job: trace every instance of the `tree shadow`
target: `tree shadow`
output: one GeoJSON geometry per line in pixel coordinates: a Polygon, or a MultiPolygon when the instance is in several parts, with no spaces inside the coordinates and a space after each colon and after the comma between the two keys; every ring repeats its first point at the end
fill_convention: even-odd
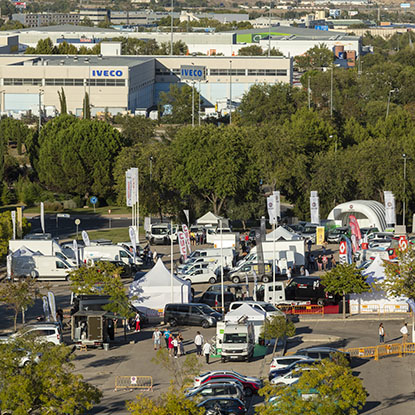
{"type": "Polygon", "coordinates": [[[126,356],[109,356],[109,357],[91,362],[85,367],[95,367],[108,366],[110,365],[120,363],[128,360],[130,359],[126,356]]]}

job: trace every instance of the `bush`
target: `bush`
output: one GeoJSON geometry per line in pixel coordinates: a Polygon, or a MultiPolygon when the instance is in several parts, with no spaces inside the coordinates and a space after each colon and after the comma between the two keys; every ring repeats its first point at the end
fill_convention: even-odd
{"type": "Polygon", "coordinates": [[[45,199],[49,196],[48,192],[45,192],[43,188],[39,184],[31,182],[27,179],[20,177],[15,187],[16,189],[16,193],[18,201],[24,203],[28,207],[34,206],[36,202],[41,202],[45,197],[45,199]]]}
{"type": "Polygon", "coordinates": [[[9,205],[15,202],[16,200],[15,192],[13,190],[9,188],[8,184],[5,182],[3,182],[1,197],[1,201],[2,205],[9,205]]]}
{"type": "Polygon", "coordinates": [[[50,211],[59,212],[64,210],[64,207],[62,203],[57,201],[48,201],[44,202],[44,209],[48,211],[50,211]]]}

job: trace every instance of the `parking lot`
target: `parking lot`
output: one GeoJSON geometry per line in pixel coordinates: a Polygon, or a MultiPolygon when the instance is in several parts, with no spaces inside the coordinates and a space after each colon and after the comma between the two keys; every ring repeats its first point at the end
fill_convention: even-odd
{"type": "MultiPolygon", "coordinates": [[[[152,339],[153,326],[144,327],[140,333],[130,332],[125,340],[121,328],[116,332],[116,340],[107,351],[100,349],[89,349],[85,351],[75,351],[75,372],[83,375],[86,380],[99,387],[103,393],[103,398],[100,404],[89,413],[93,414],[126,414],[125,401],[135,399],[137,391],[115,391],[115,376],[152,376],[154,384],[153,392],[143,392],[152,397],[156,397],[168,389],[172,375],[151,360],[155,355],[152,339]]],[[[384,358],[378,361],[357,359],[353,361],[353,370],[356,375],[362,378],[369,395],[363,414],[412,415],[415,402],[415,355],[401,358],[395,357],[384,358]]],[[[287,345],[287,353],[293,352],[300,347],[323,345],[331,345],[337,347],[359,347],[376,345],[378,341],[378,326],[380,321],[384,322],[387,342],[400,342],[399,329],[405,317],[410,324],[409,315],[373,316],[368,319],[351,318],[343,320],[337,316],[309,316],[302,318],[296,324],[296,336],[287,345]]],[[[265,358],[255,358],[250,362],[234,362],[223,363],[217,358],[211,358],[211,362],[208,366],[203,359],[200,359],[201,371],[220,369],[232,369],[245,375],[267,378],[272,349],[270,347],[265,358]]],[[[175,327],[173,333],[182,332],[186,353],[195,353],[194,338],[197,330],[201,331],[206,340],[210,340],[215,334],[215,328],[204,329],[197,327],[175,327]]],[[[70,297],[69,283],[51,283],[51,289],[55,294],[58,306],[68,309],[70,297]]],[[[11,329],[11,315],[2,308],[3,317],[0,321],[1,330],[11,329]]],[[[35,306],[29,310],[27,317],[31,320],[42,313],[41,303],[38,299],[35,306]]],[[[254,413],[254,407],[261,399],[255,395],[248,403],[250,407],[250,414],[254,413]]],[[[157,247],[158,253],[165,254],[166,266],[169,262],[168,247],[157,247]]],[[[204,291],[208,284],[200,284],[195,287],[196,296],[204,291]]],[[[64,340],[70,345],[70,333],[67,327],[64,333],[64,340]]],[[[173,362],[179,368],[183,361],[183,356],[173,362]]],[[[126,288],[132,280],[125,280],[126,288]]]]}

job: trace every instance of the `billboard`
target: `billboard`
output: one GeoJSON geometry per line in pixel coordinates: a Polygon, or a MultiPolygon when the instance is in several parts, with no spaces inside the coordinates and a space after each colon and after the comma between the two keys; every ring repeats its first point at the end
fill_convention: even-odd
{"type": "Polygon", "coordinates": [[[180,76],[182,80],[189,80],[198,81],[205,80],[206,76],[206,67],[204,66],[186,65],[182,65],[180,69],[180,76]]]}

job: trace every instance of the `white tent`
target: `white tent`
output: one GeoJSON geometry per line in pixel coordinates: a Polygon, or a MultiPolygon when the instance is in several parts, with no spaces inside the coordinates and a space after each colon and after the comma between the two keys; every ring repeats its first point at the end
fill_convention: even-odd
{"type": "Polygon", "coordinates": [[[228,219],[223,218],[209,211],[204,215],[198,219],[196,221],[197,225],[212,226],[214,227],[219,226],[219,221],[222,220],[222,226],[224,227],[228,227],[229,223],[228,219]]]}
{"type": "Polygon", "coordinates": [[[130,297],[136,296],[138,298],[131,303],[136,307],[152,315],[151,310],[155,310],[159,312],[163,312],[165,305],[172,302],[177,303],[186,303],[191,302],[191,283],[173,275],[173,299],[172,296],[171,283],[172,279],[171,274],[167,269],[160,257],[154,267],[141,278],[137,281],[133,281],[130,285],[129,294],[130,297]]]}
{"type": "Polygon", "coordinates": [[[271,233],[266,234],[266,240],[269,241],[273,241],[275,237],[275,241],[283,240],[288,241],[298,240],[302,240],[303,238],[299,235],[297,233],[291,232],[285,228],[281,226],[280,226],[275,229],[276,230],[269,232],[271,233]]]}
{"type": "Polygon", "coordinates": [[[266,317],[266,313],[265,313],[260,310],[255,309],[247,304],[243,304],[235,310],[228,312],[225,316],[225,322],[236,323],[242,318],[247,317],[248,321],[252,321],[254,325],[255,338],[255,342],[258,343],[259,336],[264,322],[266,317]]]}
{"type": "Polygon", "coordinates": [[[388,294],[384,291],[380,289],[378,284],[385,279],[383,260],[377,254],[371,265],[362,273],[366,277],[366,282],[372,286],[372,291],[360,294],[354,294],[350,295],[350,309],[351,313],[382,313],[403,312],[407,312],[409,308],[406,297],[394,297],[388,294]]]}

